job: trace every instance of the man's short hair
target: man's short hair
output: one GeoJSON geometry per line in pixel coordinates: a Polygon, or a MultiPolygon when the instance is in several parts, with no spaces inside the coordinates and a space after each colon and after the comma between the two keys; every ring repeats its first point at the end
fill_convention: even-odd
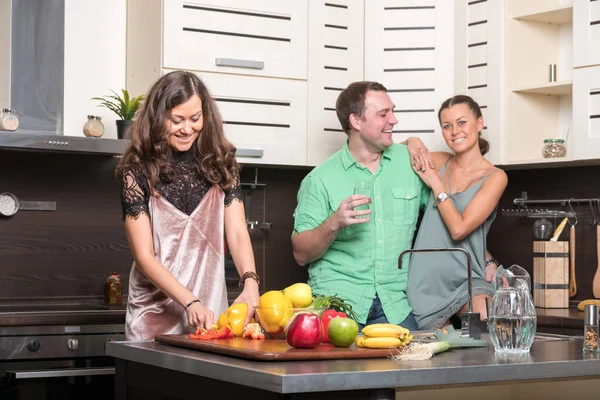
{"type": "Polygon", "coordinates": [[[362,118],[364,116],[365,108],[365,98],[368,91],[380,91],[387,92],[387,89],[381,83],[370,81],[358,81],[352,83],[341,92],[338,97],[336,103],[336,113],[343,130],[348,134],[350,133],[351,129],[349,118],[352,113],[362,118]]]}

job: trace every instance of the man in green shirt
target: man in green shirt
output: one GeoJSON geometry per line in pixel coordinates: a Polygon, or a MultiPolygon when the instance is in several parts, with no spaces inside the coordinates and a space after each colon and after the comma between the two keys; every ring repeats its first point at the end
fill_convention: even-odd
{"type": "Polygon", "coordinates": [[[416,330],[417,326],[406,297],[408,268],[398,269],[398,257],[403,250],[411,248],[419,211],[428,202],[429,190],[412,168],[406,145],[392,143],[392,128],[398,122],[393,112],[394,106],[384,86],[375,82],[360,81],[352,83],[340,93],[336,103],[336,113],[348,139],[341,149],[309,173],[302,182],[297,198],[298,202],[294,215],[295,221],[292,242],[295,260],[301,265],[309,265],[309,284],[315,294],[337,295],[350,303],[357,314],[360,327],[373,323],[388,323],[399,324],[410,330],[416,330]],[[353,194],[357,182],[370,182],[371,196],[353,194]],[[367,204],[368,210],[356,209],[367,204]]]}

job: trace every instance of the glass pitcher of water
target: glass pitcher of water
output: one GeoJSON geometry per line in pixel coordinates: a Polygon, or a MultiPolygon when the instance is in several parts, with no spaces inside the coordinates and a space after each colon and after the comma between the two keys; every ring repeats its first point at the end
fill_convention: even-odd
{"type": "Polygon", "coordinates": [[[531,294],[531,285],[530,276],[526,270],[516,264],[506,269],[501,266],[497,269],[495,280],[496,292],[493,298],[488,317],[488,323],[489,333],[496,352],[505,353],[528,353],[533,343],[536,331],[537,321],[536,313],[531,294]]]}

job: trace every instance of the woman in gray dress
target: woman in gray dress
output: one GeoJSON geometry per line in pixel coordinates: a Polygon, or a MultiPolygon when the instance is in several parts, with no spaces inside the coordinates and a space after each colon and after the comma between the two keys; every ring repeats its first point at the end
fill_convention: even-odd
{"type": "Polygon", "coordinates": [[[259,297],[258,283],[253,254],[245,218],[239,179],[239,168],[235,158],[235,148],[224,136],[222,120],[215,102],[203,82],[193,72],[175,71],[163,76],[152,86],[131,128],[131,143],[117,167],[116,173],[122,184],[121,199],[125,229],[134,260],[130,275],[126,322],[126,339],[131,340],[151,340],[158,334],[194,332],[198,328],[211,329],[215,316],[224,312],[228,305],[224,268],[224,239],[225,235],[243,286],[243,291],[234,302],[246,302],[249,307],[247,321],[252,316],[259,297]]]}
{"type": "MultiPolygon", "coordinates": [[[[507,175],[484,158],[490,144],[480,136],[484,123],[479,105],[471,97],[460,95],[446,100],[439,109],[438,116],[445,142],[453,153],[433,152],[429,155],[426,151],[413,158],[413,168],[431,189],[432,193],[418,232],[414,248],[464,248],[472,255],[472,265],[473,311],[481,314],[482,319],[487,318],[485,298],[493,295],[494,289],[491,283],[497,266],[487,260],[486,236],[496,215],[497,204],[507,185],[507,175]]],[[[466,259],[462,253],[413,253],[410,260],[407,296],[420,329],[435,329],[448,325],[450,317],[467,311],[468,303],[466,259]]]]}

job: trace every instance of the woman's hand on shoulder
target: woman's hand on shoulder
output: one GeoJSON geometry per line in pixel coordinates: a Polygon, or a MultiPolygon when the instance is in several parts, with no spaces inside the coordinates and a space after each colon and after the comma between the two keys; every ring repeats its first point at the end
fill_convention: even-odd
{"type": "Polygon", "coordinates": [[[208,330],[212,329],[213,321],[214,323],[214,316],[213,312],[206,308],[201,302],[196,302],[187,307],[186,311],[189,324],[198,330],[203,328],[208,330]]]}
{"type": "Polygon", "coordinates": [[[420,138],[416,137],[410,137],[403,143],[406,143],[410,157],[410,161],[413,168],[416,172],[421,172],[428,168],[435,169],[430,152],[420,138]]]}

